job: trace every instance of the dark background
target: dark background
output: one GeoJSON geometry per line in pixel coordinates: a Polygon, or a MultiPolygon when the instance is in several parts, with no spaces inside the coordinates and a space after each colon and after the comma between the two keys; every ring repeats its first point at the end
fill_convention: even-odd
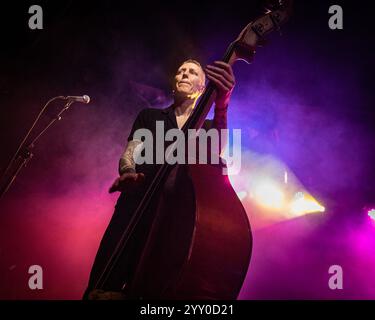
{"type": "MultiPolygon", "coordinates": [[[[165,2],[161,3],[140,1],[129,3],[112,1],[98,2],[90,4],[76,1],[39,2],[44,10],[44,30],[32,30],[28,29],[28,9],[32,2],[14,5],[6,4],[3,10],[1,33],[2,44],[1,55],[1,147],[1,168],[6,165],[20,140],[43,104],[52,96],[87,93],[93,98],[90,107],[122,118],[124,108],[132,116],[144,106],[144,101],[137,101],[130,112],[124,103],[135,98],[128,82],[140,83],[163,90],[145,98],[153,105],[162,104],[170,92],[170,79],[177,65],[185,58],[195,57],[204,64],[220,58],[226,47],[246,24],[262,10],[261,1],[209,2],[165,2]]],[[[372,140],[375,113],[373,109],[372,78],[374,69],[373,62],[373,36],[369,6],[366,2],[345,1],[337,2],[323,1],[305,2],[295,1],[295,14],[283,30],[284,36],[271,35],[270,46],[259,50],[252,68],[241,63],[235,66],[239,96],[243,88],[240,84],[261,79],[271,73],[268,79],[281,92],[295,91],[316,104],[311,108],[323,108],[335,123],[343,119],[358,125],[353,131],[362,130],[365,139],[372,140]],[[329,30],[328,25],[328,7],[333,4],[342,5],[344,10],[344,30],[329,30]],[[336,104],[319,104],[327,92],[330,97],[335,96],[336,104]],[[332,83],[331,75],[336,75],[342,83],[332,83]]],[[[357,181],[367,200],[367,193],[372,191],[373,170],[369,167],[367,181],[357,181]]],[[[297,171],[299,164],[288,161],[288,154],[284,154],[282,158],[297,171]]],[[[355,151],[348,142],[346,157],[351,157],[355,151]]],[[[375,158],[369,145],[368,150],[368,164],[375,158]]],[[[310,174],[303,169],[297,173],[303,180],[303,174],[310,174]]],[[[318,159],[320,155],[310,153],[309,157],[318,159]]],[[[353,159],[353,166],[361,165],[353,159]]]]}
{"type": "MultiPolygon", "coordinates": [[[[261,1],[226,1],[124,2],[107,0],[102,2],[48,1],[8,3],[2,5],[0,65],[0,147],[0,170],[4,169],[43,104],[52,96],[88,94],[92,100],[89,105],[74,105],[50,131],[40,139],[31,162],[21,173],[0,206],[2,226],[1,248],[4,283],[1,296],[7,298],[30,297],[21,284],[24,278],[20,275],[35,255],[47,261],[58,248],[52,246],[39,251],[34,247],[57,239],[62,243],[73,232],[76,238],[84,239],[73,257],[71,252],[63,261],[79,261],[79,250],[86,251],[77,276],[71,278],[77,282],[73,296],[61,289],[61,283],[40,297],[77,298],[84,285],[98,242],[111,213],[114,198],[106,199],[106,189],[116,174],[118,159],[134,117],[142,108],[151,106],[162,107],[170,102],[171,75],[182,60],[192,57],[206,64],[221,57],[227,46],[247,23],[261,12],[261,1]],[[42,5],[44,13],[44,30],[28,29],[28,7],[34,4],[42,5]],[[20,271],[13,279],[8,275],[17,265],[20,271]],[[87,211],[94,211],[96,215],[86,217],[87,211]],[[59,227],[50,231],[51,224],[59,227]],[[71,217],[81,218],[79,223],[71,217]]],[[[234,66],[237,82],[229,122],[231,127],[255,128],[264,134],[263,140],[256,142],[244,136],[245,149],[274,155],[288,166],[305,186],[329,208],[330,221],[348,220],[350,226],[363,217],[363,208],[374,206],[375,120],[373,82],[374,67],[373,58],[374,35],[369,1],[295,1],[293,17],[283,28],[282,35],[272,34],[268,45],[258,50],[252,66],[241,62],[234,66]],[[328,29],[328,7],[334,4],[342,5],[344,13],[344,30],[328,29]],[[278,142],[268,148],[268,135],[270,131],[278,133],[278,142]]],[[[56,103],[46,113],[52,117],[62,106],[56,103]]],[[[54,271],[64,269],[60,260],[54,271]]],[[[275,290],[272,296],[280,297],[281,293],[275,290]]]]}

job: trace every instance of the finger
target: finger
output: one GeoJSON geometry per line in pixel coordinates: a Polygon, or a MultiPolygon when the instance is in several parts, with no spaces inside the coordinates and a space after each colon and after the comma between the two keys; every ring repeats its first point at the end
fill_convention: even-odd
{"type": "Polygon", "coordinates": [[[144,179],[144,175],[138,174],[136,180],[134,181],[138,184],[142,183],[144,179]]]}
{"type": "Polygon", "coordinates": [[[113,187],[117,187],[119,184],[120,180],[121,179],[117,178],[116,179],[113,183],[111,187],[112,188],[113,187]]]}
{"type": "Polygon", "coordinates": [[[117,189],[119,185],[120,181],[120,178],[116,178],[116,180],[115,180],[110,188],[110,190],[115,189],[117,189]]]}
{"type": "Polygon", "coordinates": [[[226,91],[231,91],[232,89],[232,84],[224,78],[223,77],[223,76],[210,73],[208,73],[207,76],[210,80],[214,82],[221,90],[226,91]]]}
{"type": "Polygon", "coordinates": [[[119,186],[112,185],[109,190],[108,192],[111,193],[113,193],[118,190],[117,187],[119,186]]]}
{"type": "Polygon", "coordinates": [[[230,89],[233,87],[234,87],[234,85],[230,80],[226,79],[223,75],[213,71],[206,69],[207,74],[208,74],[218,79],[226,86],[230,89]]]}
{"type": "Polygon", "coordinates": [[[222,61],[214,61],[214,64],[223,68],[230,74],[234,77],[234,75],[233,70],[231,65],[222,61]]]}
{"type": "Polygon", "coordinates": [[[217,88],[220,91],[226,92],[230,90],[225,86],[224,85],[221,81],[213,76],[209,75],[207,75],[207,78],[214,83],[217,88]]]}
{"type": "Polygon", "coordinates": [[[224,85],[221,81],[213,76],[209,75],[207,75],[208,79],[213,82],[220,91],[227,92],[231,90],[225,86],[224,85]]]}
{"type": "Polygon", "coordinates": [[[231,65],[222,61],[215,61],[213,62],[217,65],[219,65],[226,69],[228,73],[229,73],[234,77],[233,69],[232,69],[231,65]]]}
{"type": "Polygon", "coordinates": [[[121,176],[121,181],[130,180],[136,180],[137,176],[137,174],[133,173],[126,173],[128,174],[123,174],[125,175],[121,176]]]}
{"type": "Polygon", "coordinates": [[[214,66],[208,65],[206,70],[209,70],[213,72],[221,75],[228,81],[233,84],[234,84],[235,81],[231,74],[226,70],[222,68],[214,66]]]}
{"type": "Polygon", "coordinates": [[[232,67],[228,64],[224,62],[220,61],[215,61],[213,65],[209,65],[207,66],[219,68],[221,70],[222,70],[227,73],[230,77],[234,78],[234,75],[232,67]]]}

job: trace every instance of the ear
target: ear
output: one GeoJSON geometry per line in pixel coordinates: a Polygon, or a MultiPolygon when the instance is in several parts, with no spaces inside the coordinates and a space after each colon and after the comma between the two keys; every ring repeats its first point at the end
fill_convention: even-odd
{"type": "Polygon", "coordinates": [[[204,75],[200,82],[199,88],[199,92],[202,93],[204,90],[206,86],[206,78],[204,73],[202,74],[204,75]]]}

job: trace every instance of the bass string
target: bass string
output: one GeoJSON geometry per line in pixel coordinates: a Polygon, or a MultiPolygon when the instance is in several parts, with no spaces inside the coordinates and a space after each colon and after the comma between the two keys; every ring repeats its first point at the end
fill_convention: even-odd
{"type": "MultiPolygon", "coordinates": [[[[104,287],[104,286],[117,262],[121,256],[130,238],[133,234],[135,229],[148,207],[148,206],[158,190],[163,181],[174,165],[171,165],[166,161],[158,170],[150,185],[146,191],[133,215],[115,248],[94,287],[96,289],[104,287]]],[[[195,127],[203,113],[208,109],[207,105],[214,91],[213,85],[209,82],[192,115],[185,124],[182,129],[185,135],[186,135],[188,129],[195,127]]],[[[227,49],[222,61],[228,62],[234,51],[235,43],[232,43],[227,49]]],[[[173,147],[170,149],[172,154],[174,150],[173,147]]],[[[145,249],[144,247],[141,254],[141,257],[145,249]]],[[[174,142],[177,146],[178,140],[174,142]]]]}

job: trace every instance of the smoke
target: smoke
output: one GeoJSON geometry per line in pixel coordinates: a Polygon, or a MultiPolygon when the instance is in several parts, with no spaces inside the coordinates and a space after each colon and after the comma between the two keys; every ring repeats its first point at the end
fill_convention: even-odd
{"type": "MultiPolygon", "coordinates": [[[[74,104],[64,115],[39,141],[34,151],[34,158],[21,172],[0,205],[0,299],[79,299],[84,291],[92,263],[102,235],[111,217],[117,196],[108,194],[107,190],[117,175],[117,164],[133,121],[140,110],[156,103],[159,108],[168,103],[169,73],[164,71],[185,55],[191,57],[217,57],[223,42],[225,24],[212,23],[206,30],[207,20],[203,18],[204,26],[192,23],[191,28],[201,38],[204,50],[199,51],[193,41],[197,35],[188,34],[177,15],[172,19],[173,27],[169,27],[168,12],[151,18],[150,25],[142,29],[143,19],[131,18],[132,10],[126,10],[108,27],[103,25],[103,11],[90,12],[85,19],[79,12],[42,33],[30,50],[12,62],[1,84],[2,126],[2,165],[6,162],[44,102],[54,96],[87,94],[92,98],[89,105],[74,104]],[[29,265],[39,264],[44,270],[44,290],[31,291],[27,286],[29,265]],[[205,40],[214,33],[213,43],[205,40]],[[156,25],[167,32],[156,32],[156,25]],[[69,45],[61,46],[64,38],[69,45]]],[[[374,269],[374,226],[352,222],[351,218],[362,214],[359,209],[373,194],[373,180],[374,140],[364,115],[370,101],[364,92],[360,66],[327,51],[319,36],[312,37],[308,31],[297,29],[280,38],[273,39],[270,46],[259,49],[252,65],[237,64],[234,68],[237,80],[229,110],[229,127],[243,129],[243,153],[254,151],[275,157],[295,174],[304,187],[320,200],[327,209],[326,215],[310,215],[272,225],[254,231],[254,250],[248,274],[240,298],[300,298],[374,298],[374,277],[370,271],[374,269]],[[328,289],[328,267],[334,264],[342,265],[344,272],[344,290],[339,292],[328,289]],[[348,221],[344,222],[341,216],[348,216],[348,221]]],[[[54,105],[48,114],[53,116],[62,105],[54,105]]],[[[233,31],[242,22],[233,15],[233,31]]],[[[346,51],[349,40],[345,39],[341,52],[346,51]]]]}

